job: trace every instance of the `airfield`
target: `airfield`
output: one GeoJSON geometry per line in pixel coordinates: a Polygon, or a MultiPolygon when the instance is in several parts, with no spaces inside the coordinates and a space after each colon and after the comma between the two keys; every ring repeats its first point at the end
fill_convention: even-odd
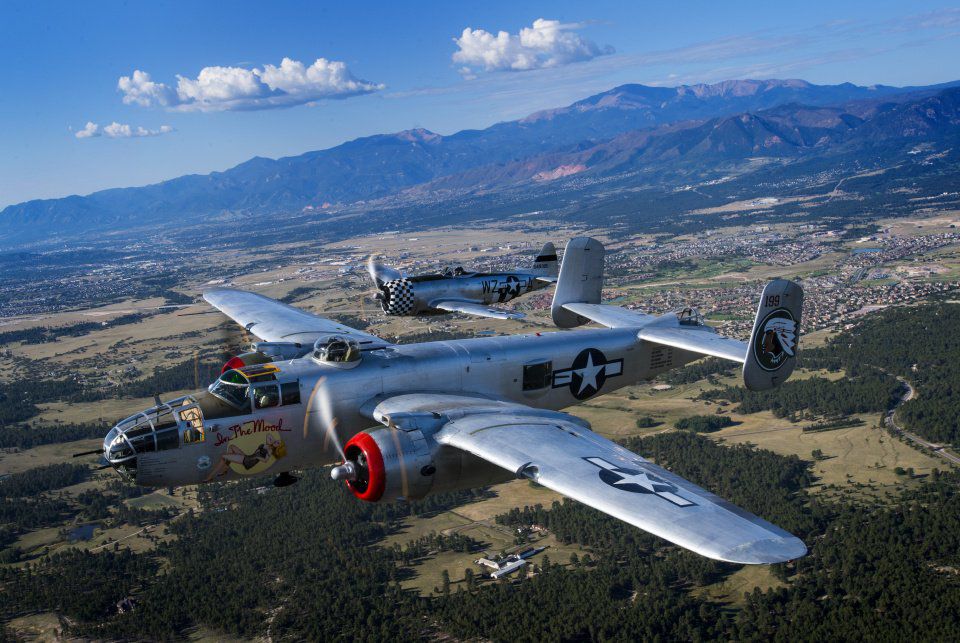
{"type": "MultiPolygon", "coordinates": [[[[176,364],[186,365],[188,386],[163,393],[164,400],[206,386],[219,372],[218,354],[245,339],[198,297],[203,288],[223,284],[253,290],[350,324],[362,321],[365,330],[390,340],[412,341],[554,330],[548,318],[551,290],[527,295],[507,305],[527,314],[525,321],[478,319],[452,315],[423,318],[386,317],[377,308],[363,262],[370,253],[411,274],[459,264],[477,270],[527,266],[542,243],[549,240],[561,248],[569,237],[587,233],[604,241],[609,257],[604,299],[656,314],[692,304],[725,333],[742,339],[748,330],[761,281],[776,276],[802,279],[808,295],[801,346],[817,346],[861,316],[890,305],[910,305],[954,290],[960,277],[959,212],[880,222],[869,238],[844,238],[831,229],[795,230],[789,226],[733,227],[686,237],[621,237],[604,230],[586,230],[548,221],[534,230],[506,226],[365,235],[329,243],[280,243],[245,254],[213,248],[179,257],[179,280],[168,288],[195,302],[172,305],[162,297],[120,299],[105,306],[70,305],[0,318],[0,333],[38,328],[58,328],[91,321],[105,322],[138,312],[143,319],[37,344],[14,342],[0,346],[0,382],[39,373],[52,379],[72,377],[100,386],[115,387],[116,395],[92,402],[41,402],[34,423],[113,422],[152,404],[152,396],[123,397],[124,384],[176,364]],[[738,249],[738,256],[716,251],[725,244],[738,249]]],[[[856,415],[857,425],[829,431],[805,432],[815,420],[790,421],[766,411],[747,414],[696,398],[705,390],[739,382],[734,375],[673,384],[658,379],[599,397],[567,410],[590,421],[595,431],[613,439],[673,431],[675,421],[695,415],[725,414],[734,424],[707,436],[725,444],[746,444],[812,461],[817,493],[885,503],[937,468],[945,470],[951,463],[883,430],[879,413],[856,415]],[[639,417],[651,418],[650,426],[638,427],[639,417]]],[[[71,547],[98,551],[107,547],[147,551],[169,537],[168,524],[186,513],[202,511],[196,490],[160,490],[121,501],[131,508],[169,510],[167,518],[141,525],[110,518],[80,524],[73,520],[20,535],[9,547],[21,551],[19,560],[5,564],[22,565],[71,547]]],[[[516,548],[516,532],[495,519],[515,507],[551,504],[561,496],[523,480],[495,486],[486,497],[446,511],[408,519],[379,545],[388,547],[432,533],[463,534],[482,542],[491,554],[516,548]]],[[[445,569],[456,587],[480,553],[437,552],[417,560],[403,587],[428,595],[438,590],[445,569]]],[[[100,438],[9,450],[0,453],[0,476],[48,465],[75,462],[71,454],[100,447],[100,438]]],[[[736,604],[746,592],[779,584],[766,568],[747,567],[719,584],[691,590],[722,604],[736,604]]],[[[538,531],[528,541],[544,550],[553,563],[568,564],[572,555],[603,556],[538,531]]],[[[108,469],[56,493],[69,501],[90,489],[113,496],[117,475],[108,469]]],[[[57,620],[43,614],[21,618],[9,625],[22,633],[49,634],[57,620]]],[[[844,373],[800,369],[793,377],[844,378],[844,373]]],[[[757,206],[744,203],[724,206],[732,213],[757,206]]],[[[104,277],[85,275],[89,285],[104,277]]],[[[270,486],[264,493],[284,493],[270,486]]],[[[197,632],[195,639],[216,634],[197,632]]]]}

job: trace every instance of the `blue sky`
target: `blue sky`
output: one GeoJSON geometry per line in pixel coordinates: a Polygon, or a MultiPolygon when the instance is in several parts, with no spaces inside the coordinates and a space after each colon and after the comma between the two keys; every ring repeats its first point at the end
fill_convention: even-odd
{"type": "Polygon", "coordinates": [[[254,156],[281,157],[327,147],[359,136],[422,127],[444,134],[520,117],[539,109],[559,106],[625,82],[665,85],[742,78],[801,78],[817,83],[917,85],[960,79],[960,8],[928,2],[589,2],[378,3],[272,2],[47,2],[7,0],[0,4],[0,48],[8,75],[0,95],[0,207],[29,199],[88,193],[102,188],[144,184],[185,174],[223,170],[254,156]]]}

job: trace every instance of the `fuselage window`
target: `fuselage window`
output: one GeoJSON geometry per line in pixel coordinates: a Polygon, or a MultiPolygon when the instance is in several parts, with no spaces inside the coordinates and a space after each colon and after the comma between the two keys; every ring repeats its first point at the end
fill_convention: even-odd
{"type": "Polygon", "coordinates": [[[523,369],[523,382],[522,387],[524,391],[537,390],[550,386],[552,379],[552,362],[549,361],[535,364],[525,365],[523,369]]]}
{"type": "Polygon", "coordinates": [[[203,429],[202,416],[199,408],[193,407],[179,411],[180,420],[187,424],[187,428],[183,431],[183,440],[184,444],[203,442],[205,438],[203,429]]]}
{"type": "Polygon", "coordinates": [[[283,405],[300,404],[300,390],[299,381],[294,382],[288,382],[281,384],[282,403],[283,405]]]}
{"type": "Polygon", "coordinates": [[[273,407],[279,405],[280,399],[279,391],[277,385],[273,384],[271,385],[262,385],[254,388],[254,405],[256,409],[261,409],[273,407]]]}

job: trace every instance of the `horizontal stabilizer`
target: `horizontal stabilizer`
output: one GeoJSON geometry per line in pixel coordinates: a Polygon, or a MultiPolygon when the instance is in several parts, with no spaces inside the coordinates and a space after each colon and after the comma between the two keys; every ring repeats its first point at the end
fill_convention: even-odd
{"type": "Polygon", "coordinates": [[[721,336],[707,326],[681,326],[651,325],[640,330],[638,336],[641,340],[664,345],[704,355],[717,357],[738,362],[744,362],[747,350],[747,344],[737,340],[721,336]]]}
{"type": "Polygon", "coordinates": [[[657,317],[637,311],[623,308],[619,306],[602,304],[578,303],[568,303],[563,305],[563,308],[591,321],[610,328],[619,328],[642,327],[652,322],[657,317]]]}

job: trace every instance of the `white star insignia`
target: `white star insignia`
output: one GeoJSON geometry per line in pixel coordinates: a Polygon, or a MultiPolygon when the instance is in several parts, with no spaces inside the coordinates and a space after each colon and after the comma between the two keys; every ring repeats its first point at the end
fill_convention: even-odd
{"type": "Polygon", "coordinates": [[[573,371],[581,377],[581,383],[578,395],[583,392],[589,385],[593,390],[598,390],[597,379],[598,374],[604,370],[605,364],[595,366],[592,361],[592,354],[588,354],[587,363],[583,368],[573,371]]]}
{"type": "Polygon", "coordinates": [[[622,485],[635,484],[651,492],[656,493],[657,491],[654,486],[655,484],[659,484],[659,481],[653,479],[647,474],[642,472],[635,474],[625,474],[621,472],[616,472],[623,478],[613,484],[618,485],[622,485]]]}

